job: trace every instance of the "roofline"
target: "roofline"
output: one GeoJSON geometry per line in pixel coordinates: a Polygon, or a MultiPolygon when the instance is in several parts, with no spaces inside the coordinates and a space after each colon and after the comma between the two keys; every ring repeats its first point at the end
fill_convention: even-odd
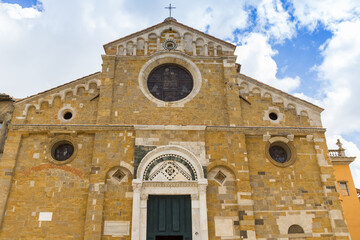
{"type": "Polygon", "coordinates": [[[9,95],[5,94],[0,94],[0,101],[10,101],[15,102],[15,99],[9,95]]]}
{"type": "Polygon", "coordinates": [[[21,99],[17,99],[15,102],[15,103],[19,103],[24,101],[35,97],[42,94],[55,90],[55,89],[69,85],[77,81],[82,80],[89,77],[94,76],[101,73],[100,71],[94,73],[77,79],[67,83],[60,85],[44,91],[21,99]]]}
{"type": "Polygon", "coordinates": [[[162,22],[147,28],[118,39],[105,44],[103,46],[104,49],[108,46],[118,41],[125,40],[125,39],[133,37],[140,34],[140,33],[149,31],[150,30],[153,28],[155,28],[165,24],[169,22],[180,25],[181,26],[204,35],[217,41],[219,41],[229,46],[230,47],[235,49],[237,46],[231,43],[225,41],[221,39],[215,37],[206,33],[205,33],[193,28],[178,22],[175,20],[169,19],[171,20],[164,21],[162,22]]]}
{"type": "Polygon", "coordinates": [[[324,109],[314,104],[302,99],[298,97],[296,97],[290,94],[278,89],[271,86],[267,84],[255,79],[243,74],[239,73],[240,76],[244,76],[246,78],[251,79],[251,80],[263,85],[265,85],[267,87],[279,92],[279,93],[284,94],[292,98],[299,100],[304,103],[312,106],[313,107],[314,107],[321,111],[320,112],[324,111],[324,109]]]}

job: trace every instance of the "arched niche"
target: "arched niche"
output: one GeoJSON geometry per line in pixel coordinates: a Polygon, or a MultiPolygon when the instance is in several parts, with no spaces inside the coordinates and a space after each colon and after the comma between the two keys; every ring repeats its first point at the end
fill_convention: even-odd
{"type": "Polygon", "coordinates": [[[185,52],[190,53],[194,52],[193,51],[192,44],[193,38],[192,34],[188,33],[185,33],[183,38],[184,44],[183,42],[185,52]]]}
{"type": "Polygon", "coordinates": [[[130,56],[134,54],[133,53],[134,45],[132,41],[131,41],[127,43],[126,46],[126,55],[130,56]]]}
{"type": "Polygon", "coordinates": [[[119,45],[117,49],[118,49],[117,52],[118,55],[125,55],[125,50],[123,45],[119,45]]]}
{"type": "Polygon", "coordinates": [[[198,38],[196,41],[196,54],[199,55],[205,55],[204,50],[204,44],[205,44],[203,39],[202,38],[198,38]]]}
{"type": "Polygon", "coordinates": [[[203,240],[208,239],[207,220],[207,214],[206,193],[207,181],[204,176],[203,168],[196,156],[190,151],[183,147],[175,145],[169,145],[165,146],[160,146],[149,152],[145,156],[141,161],[136,172],[136,177],[132,183],[133,187],[132,234],[132,240],[146,239],[147,225],[147,203],[149,195],[190,195],[191,199],[192,233],[193,239],[203,240]]]}
{"type": "Polygon", "coordinates": [[[138,38],[137,41],[136,50],[136,54],[139,55],[144,55],[145,41],[143,38],[138,38]]]}
{"type": "Polygon", "coordinates": [[[209,42],[208,45],[208,55],[210,56],[214,56],[215,54],[215,46],[213,42],[209,42]]]}

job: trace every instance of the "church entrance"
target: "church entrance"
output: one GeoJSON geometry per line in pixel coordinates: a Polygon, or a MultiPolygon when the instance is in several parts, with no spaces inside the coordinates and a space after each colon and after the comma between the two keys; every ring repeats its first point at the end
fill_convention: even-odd
{"type": "Polygon", "coordinates": [[[191,200],[190,195],[149,195],[147,205],[147,240],[192,240],[192,230],[191,207],[191,200]]]}

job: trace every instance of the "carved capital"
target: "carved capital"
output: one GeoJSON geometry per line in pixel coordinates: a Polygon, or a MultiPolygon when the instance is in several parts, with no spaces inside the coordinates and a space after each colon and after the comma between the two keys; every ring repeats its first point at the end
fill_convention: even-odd
{"type": "Polygon", "coordinates": [[[207,185],[203,185],[201,184],[200,186],[200,183],[198,187],[199,190],[199,194],[206,194],[206,191],[207,185]]]}
{"type": "Polygon", "coordinates": [[[199,194],[191,194],[191,200],[199,200],[199,194]]]}
{"type": "Polygon", "coordinates": [[[133,192],[135,193],[139,193],[141,192],[142,182],[142,181],[138,179],[134,179],[132,183],[133,188],[133,192]]]}
{"type": "Polygon", "coordinates": [[[142,193],[140,197],[141,200],[148,200],[148,194],[144,193],[142,193]]]}

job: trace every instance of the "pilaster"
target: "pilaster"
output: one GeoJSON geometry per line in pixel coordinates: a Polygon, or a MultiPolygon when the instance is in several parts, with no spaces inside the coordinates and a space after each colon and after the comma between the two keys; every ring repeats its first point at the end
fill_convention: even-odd
{"type": "Polygon", "coordinates": [[[134,240],[140,240],[140,220],[141,222],[140,214],[141,208],[140,210],[141,194],[142,181],[138,179],[134,179],[132,184],[133,188],[133,203],[132,214],[131,239],[134,240]]]}
{"type": "Polygon", "coordinates": [[[239,86],[237,82],[237,75],[235,62],[237,57],[228,57],[223,59],[223,72],[225,88],[225,93],[227,105],[228,114],[229,118],[229,126],[242,126],[241,100],[239,96],[239,86]]]}
{"type": "Polygon", "coordinates": [[[98,106],[98,110],[97,123],[100,124],[109,124],[111,120],[112,107],[113,95],[113,87],[115,75],[115,68],[116,56],[112,56],[104,55],[102,57],[103,61],[102,74],[101,81],[102,81],[100,89],[100,96],[98,106]]]}
{"type": "Polygon", "coordinates": [[[336,190],[336,182],[335,177],[333,172],[333,168],[331,164],[324,134],[320,134],[316,133],[313,137],[314,146],[317,160],[320,171],[321,183],[323,188],[326,207],[327,208],[332,229],[335,239],[351,239],[347,227],[343,214],[342,206],[341,205],[338,192],[336,190]]]}
{"type": "Polygon", "coordinates": [[[19,151],[21,144],[22,138],[21,134],[13,131],[9,131],[4,151],[0,164],[0,229],[2,228],[2,224],[4,219],[7,202],[10,193],[12,182],[13,177],[19,151]]]}

